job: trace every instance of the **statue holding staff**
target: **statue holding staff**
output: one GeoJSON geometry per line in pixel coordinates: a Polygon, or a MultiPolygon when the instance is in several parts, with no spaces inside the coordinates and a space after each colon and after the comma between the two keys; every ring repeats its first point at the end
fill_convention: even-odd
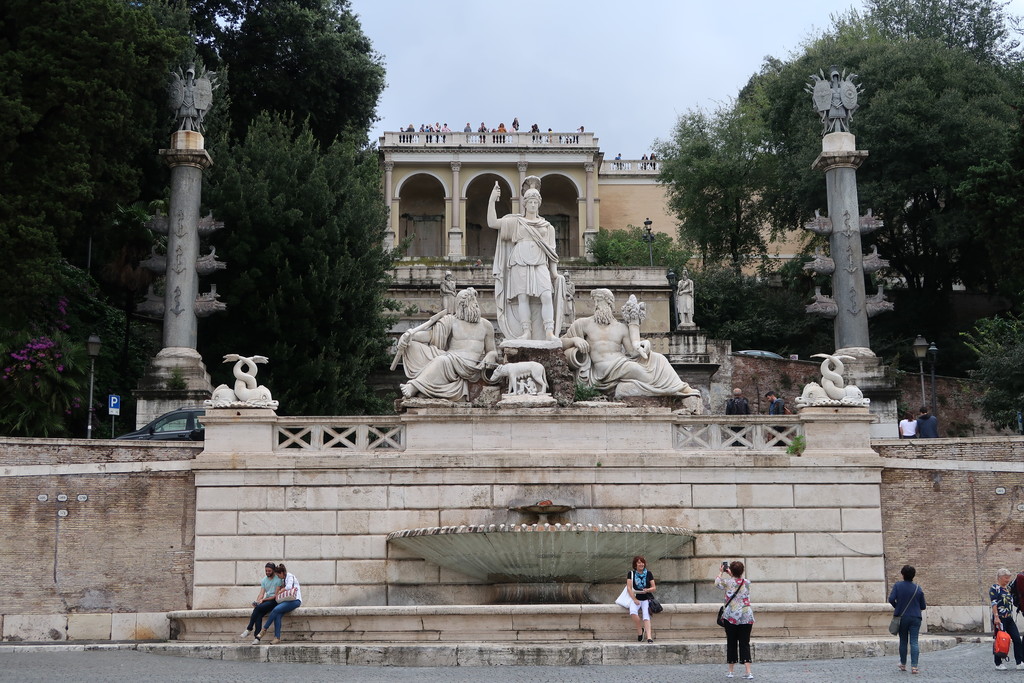
{"type": "Polygon", "coordinates": [[[564,278],[557,272],[558,258],[555,246],[555,228],[538,214],[541,203],[540,179],[530,175],[524,182],[522,196],[524,214],[509,214],[501,218],[497,217],[495,205],[500,196],[500,187],[496,181],[488,202],[487,215],[488,226],[499,231],[493,267],[495,282],[495,297],[499,327],[507,339],[557,340],[562,325],[564,298],[564,278]]]}

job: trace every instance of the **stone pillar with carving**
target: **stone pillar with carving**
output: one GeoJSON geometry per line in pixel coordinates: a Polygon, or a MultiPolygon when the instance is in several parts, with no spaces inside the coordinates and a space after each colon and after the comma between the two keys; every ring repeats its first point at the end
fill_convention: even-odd
{"type": "Polygon", "coordinates": [[[197,405],[210,396],[213,387],[201,357],[197,351],[197,318],[225,310],[214,289],[204,294],[199,294],[199,275],[224,267],[212,253],[200,258],[200,235],[223,226],[209,217],[200,219],[202,174],[213,162],[205,147],[202,119],[212,103],[215,75],[192,66],[187,71],[175,73],[169,89],[171,106],[177,113],[178,129],[172,134],[170,147],[158,152],[172,171],[168,216],[157,215],[149,224],[154,231],[167,235],[167,253],[164,259],[165,290],[162,308],[158,302],[151,302],[163,316],[163,348],[151,362],[134,393],[137,402],[136,421],[143,424],[169,410],[185,405],[197,405]]]}
{"type": "Polygon", "coordinates": [[[856,172],[869,153],[856,148],[856,140],[850,129],[850,122],[858,106],[859,86],[853,82],[854,77],[832,66],[826,79],[824,72],[813,76],[808,89],[822,121],[822,149],[811,168],[824,172],[826,182],[828,217],[818,215],[802,227],[829,238],[830,258],[817,254],[806,268],[822,274],[831,273],[833,296],[827,297],[816,290],[814,302],[807,307],[808,312],[834,319],[835,354],[854,357],[849,365],[850,378],[871,400],[871,409],[882,421],[872,429],[875,436],[897,436],[896,421],[895,384],[870,348],[868,317],[893,308],[885,301],[881,288],[869,301],[865,291],[865,275],[887,264],[876,256],[866,265],[862,250],[861,236],[880,228],[883,223],[870,214],[860,216],[856,172]]]}

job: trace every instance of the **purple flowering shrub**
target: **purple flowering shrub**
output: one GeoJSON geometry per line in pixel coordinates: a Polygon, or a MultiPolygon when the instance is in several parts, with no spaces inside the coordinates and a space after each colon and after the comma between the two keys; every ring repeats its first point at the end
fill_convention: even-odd
{"type": "Polygon", "coordinates": [[[8,435],[41,437],[69,435],[68,425],[72,416],[80,416],[85,401],[83,388],[87,380],[84,361],[85,351],[83,346],[72,344],[57,324],[58,330],[50,334],[24,335],[9,342],[0,362],[0,432],[8,435]]]}

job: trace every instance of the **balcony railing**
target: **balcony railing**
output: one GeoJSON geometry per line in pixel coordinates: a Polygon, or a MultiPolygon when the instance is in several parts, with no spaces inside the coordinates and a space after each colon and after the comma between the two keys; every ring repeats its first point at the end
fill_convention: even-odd
{"type": "Polygon", "coordinates": [[[583,133],[575,132],[561,133],[555,132],[533,133],[519,131],[502,133],[430,132],[385,132],[378,142],[381,148],[407,147],[422,148],[465,147],[486,149],[501,148],[550,148],[561,147],[592,148],[597,146],[598,142],[593,133],[583,133]]]}
{"type": "Polygon", "coordinates": [[[746,451],[765,452],[779,452],[788,448],[796,437],[803,435],[803,425],[797,416],[745,416],[741,418],[712,416],[695,416],[691,418],[683,418],[673,425],[673,445],[676,450],[687,451],[721,451],[727,453],[741,454],[746,451]]]}
{"type": "Polygon", "coordinates": [[[661,160],[634,160],[618,159],[616,160],[606,160],[602,162],[600,170],[601,175],[619,174],[634,175],[657,175],[660,169],[661,160]]]}

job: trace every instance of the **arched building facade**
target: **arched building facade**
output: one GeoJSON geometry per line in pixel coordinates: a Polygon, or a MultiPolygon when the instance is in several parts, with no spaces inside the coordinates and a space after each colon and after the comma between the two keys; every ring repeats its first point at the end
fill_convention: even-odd
{"type": "Polygon", "coordinates": [[[520,198],[523,181],[530,175],[541,177],[543,202],[540,213],[557,228],[557,252],[564,258],[588,257],[588,245],[600,227],[618,230],[651,218],[659,232],[675,233],[674,222],[668,217],[664,190],[657,182],[656,162],[625,161],[605,162],[594,133],[458,133],[388,132],[381,138],[379,147],[384,169],[384,192],[390,211],[387,247],[404,245],[407,258],[437,258],[455,261],[492,259],[497,233],[486,226],[487,201],[495,182],[501,189],[497,215],[521,211],[520,198]],[[601,225],[601,190],[606,189],[610,198],[609,214],[614,217],[614,225],[601,225]]]}

